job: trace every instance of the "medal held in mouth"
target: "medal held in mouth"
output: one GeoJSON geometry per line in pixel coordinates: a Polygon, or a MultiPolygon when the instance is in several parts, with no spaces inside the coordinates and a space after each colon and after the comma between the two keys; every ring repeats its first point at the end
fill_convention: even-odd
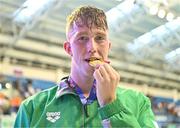
{"type": "Polygon", "coordinates": [[[92,67],[96,67],[96,65],[100,65],[104,63],[106,63],[110,64],[110,61],[105,61],[107,60],[104,61],[100,59],[96,59],[98,60],[90,60],[89,63],[92,67]]]}

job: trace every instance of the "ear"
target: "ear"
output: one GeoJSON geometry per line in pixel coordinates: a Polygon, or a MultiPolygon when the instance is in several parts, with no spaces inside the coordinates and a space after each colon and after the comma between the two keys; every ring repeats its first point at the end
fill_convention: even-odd
{"type": "Polygon", "coordinates": [[[111,47],[111,42],[109,40],[109,51],[111,47]]]}
{"type": "Polygon", "coordinates": [[[71,56],[72,56],[72,54],[70,42],[66,41],[65,41],[63,46],[65,51],[71,56]]]}

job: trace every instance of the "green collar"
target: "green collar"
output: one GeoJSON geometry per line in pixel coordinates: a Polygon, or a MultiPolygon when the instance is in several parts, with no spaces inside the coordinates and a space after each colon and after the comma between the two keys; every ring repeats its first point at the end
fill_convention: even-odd
{"type": "Polygon", "coordinates": [[[56,94],[56,98],[58,98],[64,95],[73,94],[71,95],[76,95],[77,97],[77,95],[72,88],[71,89],[68,85],[64,87],[59,86],[57,91],[56,94]]]}

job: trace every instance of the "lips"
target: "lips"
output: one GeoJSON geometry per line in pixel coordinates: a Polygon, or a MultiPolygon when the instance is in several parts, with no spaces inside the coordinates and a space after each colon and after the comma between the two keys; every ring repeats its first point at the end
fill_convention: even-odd
{"type": "Polygon", "coordinates": [[[97,65],[101,65],[105,62],[98,60],[92,60],[94,61],[89,61],[89,65],[91,65],[93,67],[97,67],[97,65]]]}
{"type": "Polygon", "coordinates": [[[104,60],[101,58],[93,57],[91,57],[84,60],[88,62],[90,66],[95,67],[98,65],[100,65],[104,63],[106,63],[110,64],[110,61],[106,60],[104,60]]]}
{"type": "Polygon", "coordinates": [[[90,62],[91,61],[95,61],[100,60],[98,61],[103,61],[103,59],[95,57],[91,57],[87,59],[85,59],[85,61],[90,62]]]}

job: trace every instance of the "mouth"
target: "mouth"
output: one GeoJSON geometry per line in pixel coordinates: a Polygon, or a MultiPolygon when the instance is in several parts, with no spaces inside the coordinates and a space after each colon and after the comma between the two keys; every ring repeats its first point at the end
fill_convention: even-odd
{"type": "Polygon", "coordinates": [[[94,57],[89,58],[84,60],[88,62],[90,66],[95,67],[98,65],[100,65],[104,63],[103,59],[94,57]]]}
{"type": "Polygon", "coordinates": [[[102,61],[103,63],[103,59],[94,57],[89,58],[84,60],[88,62],[88,63],[94,61],[102,61]]]}

